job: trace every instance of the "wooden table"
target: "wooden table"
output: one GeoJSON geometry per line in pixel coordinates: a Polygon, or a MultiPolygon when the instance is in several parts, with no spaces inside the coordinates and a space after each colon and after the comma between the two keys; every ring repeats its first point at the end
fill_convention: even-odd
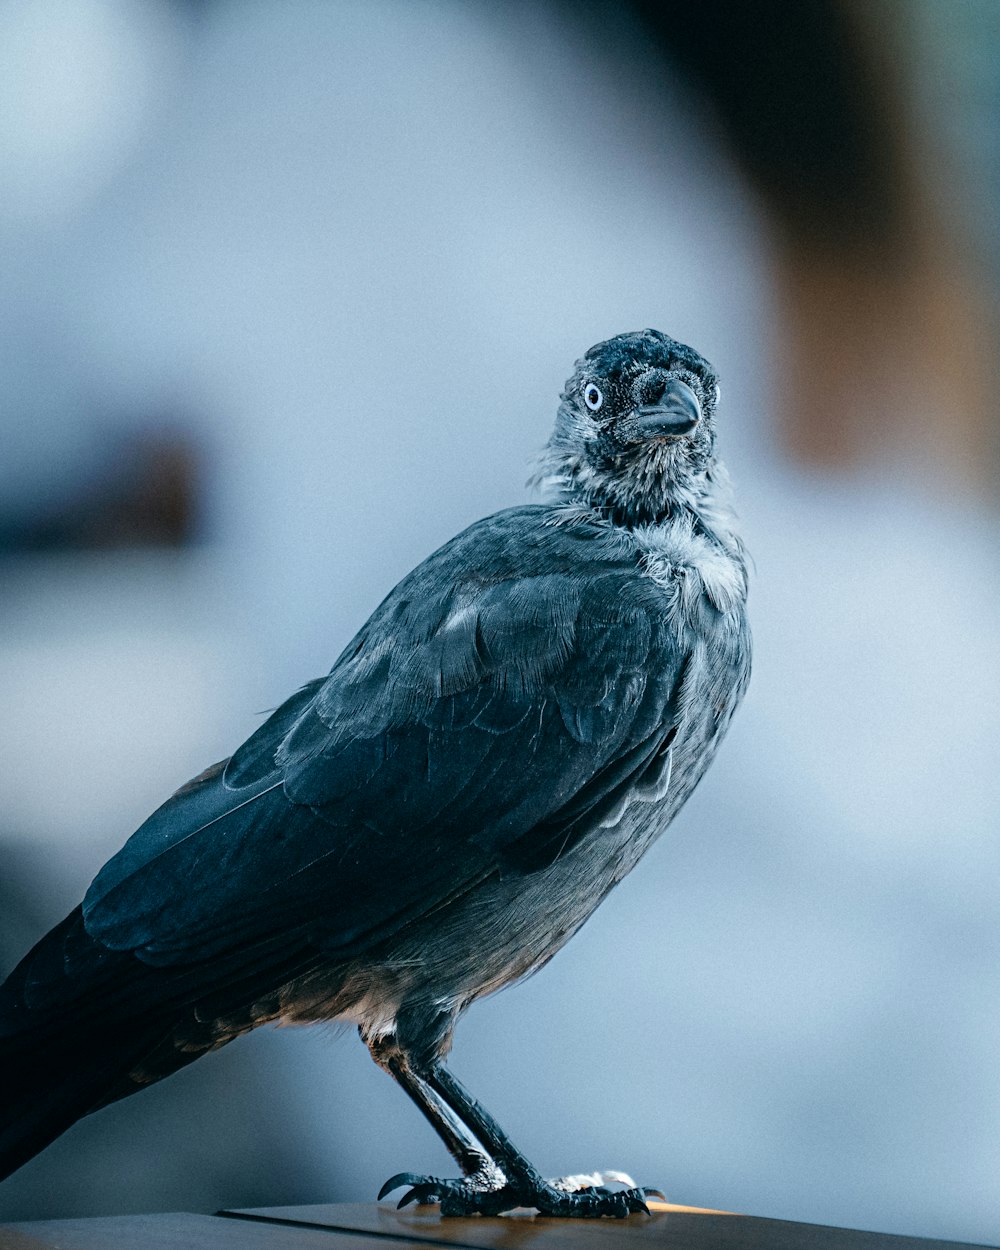
{"type": "Polygon", "coordinates": [[[613,1248],[660,1247],[664,1250],[970,1250],[970,1245],[745,1216],[654,1202],[650,1218],[638,1215],[623,1221],[546,1219],[522,1212],[498,1218],[440,1218],[435,1208],[411,1208],[398,1213],[391,1204],[340,1204],[223,1211],[214,1216],[172,1214],[47,1221],[0,1226],[0,1250],[416,1250],[435,1248],[453,1250],[609,1250],[613,1248]]]}

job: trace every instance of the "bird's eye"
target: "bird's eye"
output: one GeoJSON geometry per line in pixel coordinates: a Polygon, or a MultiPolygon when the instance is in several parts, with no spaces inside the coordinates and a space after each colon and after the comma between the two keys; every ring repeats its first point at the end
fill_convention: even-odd
{"type": "Polygon", "coordinates": [[[603,406],[604,398],[602,391],[593,383],[589,383],[584,390],[584,400],[587,406],[591,411],[596,412],[603,406]]]}
{"type": "Polygon", "coordinates": [[[714,404],[718,405],[720,399],[721,393],[719,384],[716,384],[714,388],[714,404]]]}

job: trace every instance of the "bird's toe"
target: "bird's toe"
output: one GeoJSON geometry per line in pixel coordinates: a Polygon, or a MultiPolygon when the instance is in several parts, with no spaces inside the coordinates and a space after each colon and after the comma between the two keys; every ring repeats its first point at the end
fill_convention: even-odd
{"type": "Polygon", "coordinates": [[[651,1214],[645,1200],[658,1191],[636,1186],[615,1190],[603,1185],[588,1185],[570,1192],[549,1188],[536,1196],[534,1204],[543,1214],[570,1218],[594,1218],[607,1217],[623,1219],[634,1213],[651,1214]]]}
{"type": "Polygon", "coordinates": [[[385,1183],[379,1193],[380,1200],[395,1189],[405,1186],[409,1187],[397,1204],[397,1210],[412,1204],[427,1205],[439,1205],[442,1216],[496,1215],[522,1204],[522,1196],[510,1186],[494,1171],[487,1176],[476,1175],[460,1179],[448,1179],[400,1172],[385,1183]]]}
{"type": "Polygon", "coordinates": [[[404,1186],[415,1186],[426,1182],[433,1178],[424,1177],[408,1172],[401,1172],[388,1179],[381,1187],[377,1196],[379,1202],[394,1190],[404,1186]]]}

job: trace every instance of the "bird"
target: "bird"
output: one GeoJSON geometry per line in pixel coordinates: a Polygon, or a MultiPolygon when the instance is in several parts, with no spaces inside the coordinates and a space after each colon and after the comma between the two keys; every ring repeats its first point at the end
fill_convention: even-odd
{"type": "Polygon", "coordinates": [[[648,1208],[649,1190],[614,1172],[546,1180],[453,1074],[446,1062],[457,1020],[472,1003],[536,972],[568,941],[674,818],[705,771],[749,682],[748,557],[735,520],[729,479],[715,452],[718,375],[700,353],[655,329],[618,334],[589,348],[573,367],[532,479],[542,498],[486,516],[455,536],[404,577],[370,616],[327,673],[290,695],[229,758],[209,767],[166,800],[99,871],[80,904],[28,953],[0,988],[0,1179],[10,1174],[82,1117],[155,1082],[260,1025],[342,1021],[356,1026],[372,1057],[419,1107],[459,1166],[457,1179],[402,1172],[387,1181],[378,1198],[405,1187],[400,1203],[438,1203],[442,1215],[495,1214],[521,1206],[554,1216],[622,1218],[648,1208]]]}

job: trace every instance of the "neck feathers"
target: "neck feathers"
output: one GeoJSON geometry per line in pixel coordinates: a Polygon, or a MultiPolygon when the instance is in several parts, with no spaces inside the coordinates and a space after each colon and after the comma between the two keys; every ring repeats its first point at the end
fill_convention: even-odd
{"type": "Polygon", "coordinates": [[[681,444],[659,444],[629,464],[595,467],[586,455],[561,445],[555,437],[544,450],[530,483],[540,489],[546,503],[588,512],[620,528],[630,529],[664,524],[682,517],[690,519],[696,528],[736,551],[741,545],[736,535],[730,480],[724,466],[711,455],[703,465],[692,464],[681,444]]]}

